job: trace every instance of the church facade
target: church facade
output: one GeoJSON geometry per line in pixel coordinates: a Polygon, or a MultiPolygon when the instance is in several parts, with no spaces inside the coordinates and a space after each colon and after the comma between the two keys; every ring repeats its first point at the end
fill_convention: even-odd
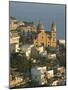
{"type": "Polygon", "coordinates": [[[37,46],[42,46],[43,45],[45,47],[52,47],[56,48],[56,25],[57,24],[53,23],[52,22],[51,29],[50,31],[46,31],[43,24],[38,24],[37,30],[37,34],[35,39],[34,40],[34,45],[37,46]]]}

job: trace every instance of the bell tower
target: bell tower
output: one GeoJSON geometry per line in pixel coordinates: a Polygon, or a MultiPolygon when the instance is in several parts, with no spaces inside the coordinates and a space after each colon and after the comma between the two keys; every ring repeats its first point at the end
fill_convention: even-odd
{"type": "Polygon", "coordinates": [[[54,47],[55,49],[56,45],[56,24],[53,22],[51,26],[51,47],[54,47]]]}
{"type": "Polygon", "coordinates": [[[38,33],[41,32],[45,32],[45,28],[43,24],[40,23],[40,19],[39,22],[39,23],[37,27],[37,31],[38,33]]]}

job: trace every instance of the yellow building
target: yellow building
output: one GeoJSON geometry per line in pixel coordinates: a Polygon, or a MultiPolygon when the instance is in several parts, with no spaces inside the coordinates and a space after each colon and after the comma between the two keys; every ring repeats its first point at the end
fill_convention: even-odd
{"type": "Polygon", "coordinates": [[[50,47],[48,46],[52,47],[56,47],[56,26],[53,22],[51,26],[51,31],[46,31],[43,24],[38,24],[37,31],[37,35],[35,39],[34,40],[34,45],[37,46],[42,46],[43,45],[45,47],[50,47]]]}

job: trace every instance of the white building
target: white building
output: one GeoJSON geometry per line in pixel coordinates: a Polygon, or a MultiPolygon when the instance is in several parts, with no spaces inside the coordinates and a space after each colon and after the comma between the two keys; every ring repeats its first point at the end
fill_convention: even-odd
{"type": "Polygon", "coordinates": [[[18,20],[17,22],[16,18],[12,17],[11,16],[9,24],[10,30],[16,30],[18,26],[18,20]]]}
{"type": "Polygon", "coordinates": [[[43,53],[44,49],[42,45],[41,47],[38,47],[37,49],[39,52],[39,54],[43,53]]]}
{"type": "Polygon", "coordinates": [[[33,45],[23,45],[22,48],[26,55],[26,57],[28,57],[29,59],[31,52],[31,48],[35,46],[33,45]]]}
{"type": "Polygon", "coordinates": [[[49,70],[48,72],[47,70],[47,76],[49,80],[51,78],[54,77],[54,71],[53,70],[49,70]]]}
{"type": "Polygon", "coordinates": [[[18,22],[18,26],[24,25],[23,26],[25,25],[24,22],[20,21],[18,22]]]}
{"type": "Polygon", "coordinates": [[[31,70],[32,80],[37,81],[39,85],[44,85],[46,83],[45,76],[46,70],[46,66],[41,67],[37,66],[33,67],[31,70]]]}
{"type": "Polygon", "coordinates": [[[18,52],[20,48],[19,48],[19,39],[20,37],[17,35],[17,33],[15,32],[12,33],[12,32],[10,32],[10,51],[12,53],[18,52]],[[15,34],[14,33],[15,33],[15,34]]]}
{"type": "Polygon", "coordinates": [[[48,57],[48,59],[56,59],[56,54],[50,54],[49,52],[48,57]]]}
{"type": "Polygon", "coordinates": [[[57,86],[58,82],[58,80],[54,81],[53,80],[52,86],[57,86]]]}
{"type": "Polygon", "coordinates": [[[59,40],[59,44],[63,44],[65,47],[65,40],[59,40]]]}
{"type": "Polygon", "coordinates": [[[47,55],[47,51],[45,50],[42,54],[43,57],[46,57],[47,55]]]}
{"type": "Polygon", "coordinates": [[[61,73],[64,73],[65,72],[65,68],[62,66],[56,69],[61,73]]]}

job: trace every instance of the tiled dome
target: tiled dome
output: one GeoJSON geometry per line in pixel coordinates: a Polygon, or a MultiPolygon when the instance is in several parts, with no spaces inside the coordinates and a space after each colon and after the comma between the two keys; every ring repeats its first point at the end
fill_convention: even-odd
{"type": "Polygon", "coordinates": [[[45,29],[43,24],[38,24],[37,30],[44,30],[45,29]]]}

